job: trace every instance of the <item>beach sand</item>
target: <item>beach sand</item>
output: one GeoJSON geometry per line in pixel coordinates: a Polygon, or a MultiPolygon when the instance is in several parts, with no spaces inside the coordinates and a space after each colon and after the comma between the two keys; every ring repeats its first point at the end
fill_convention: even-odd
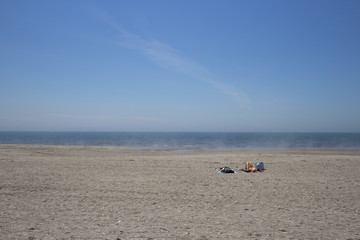
{"type": "Polygon", "coordinates": [[[200,149],[192,151],[179,151],[150,149],[113,147],[0,145],[0,239],[219,239],[360,239],[360,149],[200,149]],[[227,166],[232,168],[243,167],[246,161],[263,162],[267,171],[260,173],[251,173],[223,174],[215,172],[214,167],[227,166]]]}

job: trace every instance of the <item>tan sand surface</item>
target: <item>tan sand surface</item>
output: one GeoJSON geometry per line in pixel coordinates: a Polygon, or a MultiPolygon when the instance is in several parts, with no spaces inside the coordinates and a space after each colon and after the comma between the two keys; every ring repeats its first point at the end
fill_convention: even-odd
{"type": "Polygon", "coordinates": [[[0,145],[0,239],[219,239],[360,239],[360,149],[199,149],[191,152],[149,149],[135,149],[116,147],[0,145]],[[213,168],[223,166],[242,167],[246,161],[258,162],[263,160],[266,170],[262,173],[249,173],[225,174],[217,173],[213,168]]]}

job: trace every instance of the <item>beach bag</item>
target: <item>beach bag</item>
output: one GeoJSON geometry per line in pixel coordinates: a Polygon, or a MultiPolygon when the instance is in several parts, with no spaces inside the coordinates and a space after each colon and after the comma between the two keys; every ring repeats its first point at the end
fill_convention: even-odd
{"type": "Polygon", "coordinates": [[[224,173],[234,173],[234,170],[233,170],[228,167],[225,167],[221,169],[221,172],[224,173]]]}
{"type": "Polygon", "coordinates": [[[257,170],[260,171],[264,171],[264,166],[263,162],[259,162],[255,164],[257,170]]]}

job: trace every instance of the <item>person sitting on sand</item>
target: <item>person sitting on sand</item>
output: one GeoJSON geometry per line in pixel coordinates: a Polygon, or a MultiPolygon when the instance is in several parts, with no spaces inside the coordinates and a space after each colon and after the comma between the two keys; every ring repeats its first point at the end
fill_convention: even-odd
{"type": "Polygon", "coordinates": [[[252,162],[246,162],[245,167],[245,171],[248,172],[256,172],[257,170],[257,168],[253,166],[252,162]]]}

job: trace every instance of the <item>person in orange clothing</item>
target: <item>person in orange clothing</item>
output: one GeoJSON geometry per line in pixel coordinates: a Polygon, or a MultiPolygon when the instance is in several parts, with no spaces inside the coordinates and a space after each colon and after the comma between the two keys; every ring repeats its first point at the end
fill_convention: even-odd
{"type": "Polygon", "coordinates": [[[253,166],[252,162],[246,162],[245,167],[245,171],[248,172],[256,172],[257,171],[256,167],[253,166]]]}

